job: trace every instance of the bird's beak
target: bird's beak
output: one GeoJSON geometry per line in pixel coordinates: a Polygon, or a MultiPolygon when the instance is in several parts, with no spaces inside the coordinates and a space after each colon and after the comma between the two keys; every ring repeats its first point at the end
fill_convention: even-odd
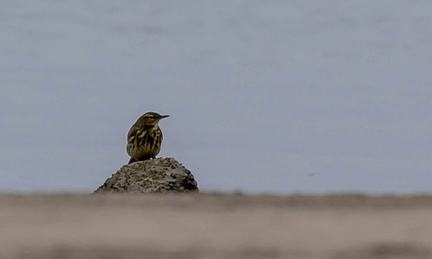
{"type": "Polygon", "coordinates": [[[160,118],[161,119],[169,117],[169,115],[161,115],[160,118]]]}

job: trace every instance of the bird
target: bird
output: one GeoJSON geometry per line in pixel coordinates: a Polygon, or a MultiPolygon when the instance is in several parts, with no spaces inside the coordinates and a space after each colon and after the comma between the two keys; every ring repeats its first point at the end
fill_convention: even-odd
{"type": "Polygon", "coordinates": [[[132,126],[128,133],[127,138],[127,144],[126,148],[127,152],[131,158],[130,159],[128,164],[138,161],[148,160],[156,157],[156,155],[160,152],[163,135],[161,130],[158,124],[161,119],[169,117],[169,115],[161,115],[155,112],[147,112],[139,117],[135,123],[132,126]]]}

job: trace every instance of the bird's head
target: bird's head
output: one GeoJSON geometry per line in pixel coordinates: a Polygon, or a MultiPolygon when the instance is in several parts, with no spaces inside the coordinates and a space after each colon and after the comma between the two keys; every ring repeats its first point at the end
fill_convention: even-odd
{"type": "Polygon", "coordinates": [[[164,118],[169,117],[169,115],[161,115],[155,112],[147,112],[138,119],[146,126],[154,126],[158,125],[159,120],[163,119],[164,118]]]}

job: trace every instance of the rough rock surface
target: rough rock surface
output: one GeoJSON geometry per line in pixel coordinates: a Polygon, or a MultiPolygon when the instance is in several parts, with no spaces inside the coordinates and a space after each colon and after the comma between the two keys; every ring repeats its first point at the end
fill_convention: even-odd
{"type": "Polygon", "coordinates": [[[173,158],[157,158],[155,159],[135,162],[124,166],[109,178],[105,182],[105,183],[96,190],[95,193],[114,192],[135,192],[142,193],[165,192],[183,192],[198,191],[198,186],[191,172],[173,158]]]}

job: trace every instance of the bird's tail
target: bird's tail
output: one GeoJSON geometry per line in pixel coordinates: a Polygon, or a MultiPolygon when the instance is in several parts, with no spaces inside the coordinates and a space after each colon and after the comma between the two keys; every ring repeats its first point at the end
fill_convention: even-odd
{"type": "Polygon", "coordinates": [[[128,163],[129,164],[130,164],[137,161],[136,159],[132,158],[131,157],[128,163]]]}

